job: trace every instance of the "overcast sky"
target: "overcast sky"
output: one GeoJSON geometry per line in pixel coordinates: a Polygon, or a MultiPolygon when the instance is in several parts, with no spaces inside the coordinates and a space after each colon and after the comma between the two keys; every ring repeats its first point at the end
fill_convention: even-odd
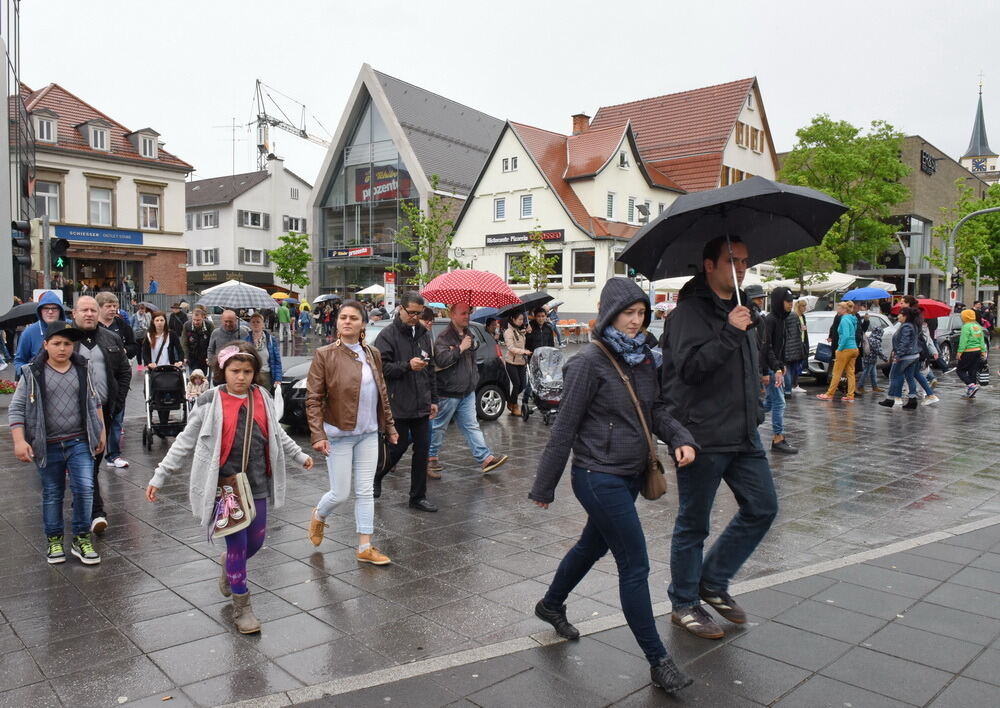
{"type": "MultiPolygon", "coordinates": [[[[254,79],[259,78],[305,104],[333,134],[362,63],[497,117],[567,133],[572,113],[638,99],[756,75],[777,149],[791,149],[795,131],[820,112],[859,124],[882,118],[908,134],[919,134],[953,158],[965,152],[970,136],[980,71],[984,72],[984,105],[993,149],[1000,149],[1000,68],[993,39],[1000,24],[1000,3],[983,0],[944,2],[937,0],[809,2],[713,2],[542,0],[404,2],[171,0],[164,2],[49,0],[22,3],[21,78],[34,89],[54,81],[133,130],[148,126],[160,131],[168,149],[195,166],[198,179],[232,172],[231,122],[239,123],[235,165],[238,172],[255,169],[253,133],[244,126],[253,118],[254,79]]],[[[325,149],[275,130],[276,151],[293,171],[313,182],[325,149]]]]}

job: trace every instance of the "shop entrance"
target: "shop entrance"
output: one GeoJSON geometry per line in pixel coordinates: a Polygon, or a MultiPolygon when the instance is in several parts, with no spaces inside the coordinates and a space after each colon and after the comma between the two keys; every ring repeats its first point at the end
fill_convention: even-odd
{"type": "Polygon", "coordinates": [[[70,263],[71,277],[75,284],[77,292],[82,292],[85,285],[88,293],[107,291],[119,293],[123,292],[123,282],[129,279],[132,292],[142,289],[143,277],[142,262],[113,259],[95,259],[73,258],[70,263]]]}

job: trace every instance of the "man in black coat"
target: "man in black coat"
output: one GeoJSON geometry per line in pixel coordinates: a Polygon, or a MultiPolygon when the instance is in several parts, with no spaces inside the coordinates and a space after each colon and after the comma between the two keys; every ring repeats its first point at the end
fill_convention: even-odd
{"type": "Polygon", "coordinates": [[[186,313],[182,311],[179,301],[171,304],[171,313],[168,320],[168,329],[175,334],[178,339],[182,337],[184,325],[188,321],[188,317],[186,313]]]}
{"type": "Polygon", "coordinates": [[[761,355],[762,366],[766,365],[766,370],[762,370],[762,382],[765,392],[763,407],[766,412],[771,412],[773,437],[771,451],[784,454],[795,454],[799,451],[787,442],[784,433],[784,420],[785,398],[784,376],[787,374],[785,356],[787,326],[786,322],[790,315],[794,298],[789,288],[777,287],[771,293],[770,311],[764,318],[762,322],[766,352],[761,355]]]}
{"type": "Polygon", "coordinates": [[[553,347],[557,346],[556,329],[549,320],[546,312],[543,307],[538,307],[533,311],[530,323],[530,328],[526,336],[525,346],[528,350],[533,351],[541,346],[553,347]]]}
{"type": "MultiPolygon", "coordinates": [[[[88,360],[91,378],[102,407],[105,430],[111,430],[112,423],[118,412],[124,409],[131,382],[131,370],[122,340],[119,336],[106,328],[99,327],[99,311],[97,301],[92,296],[80,296],[73,310],[73,321],[84,333],[83,339],[76,343],[76,352],[88,360]]],[[[108,523],[100,490],[99,475],[104,453],[94,459],[94,483],[91,530],[96,533],[102,533],[107,527],[108,523]]]]}
{"type": "Polygon", "coordinates": [[[419,323],[425,306],[423,298],[417,292],[405,292],[400,299],[397,316],[380,334],[375,344],[381,353],[382,367],[396,429],[399,434],[398,442],[389,448],[389,458],[374,483],[374,497],[380,497],[382,477],[397,464],[412,442],[411,481],[409,496],[409,507],[433,513],[438,508],[426,499],[427,469],[431,435],[431,421],[437,413],[437,399],[430,332],[419,323]]]}
{"type": "Polygon", "coordinates": [[[666,320],[661,345],[664,356],[661,372],[662,396],[669,412],[691,433],[701,449],[694,463],[677,470],[679,505],[671,543],[671,582],[668,593],[673,605],[672,622],[701,638],[720,639],[724,632],[701,605],[702,599],[731,623],[746,623],[746,614],[728,593],[729,583],[766,534],[777,514],[778,504],[768,460],[757,430],[763,418],[759,403],[761,377],[756,333],[750,331],[752,320],[750,308],[737,304],[736,293],[750,263],[747,247],[739,239],[722,237],[711,240],[703,250],[703,270],[680,290],[677,306],[666,320]],[[739,510],[707,555],[703,553],[703,544],[709,533],[715,495],[723,479],[739,502],[739,510]]]}

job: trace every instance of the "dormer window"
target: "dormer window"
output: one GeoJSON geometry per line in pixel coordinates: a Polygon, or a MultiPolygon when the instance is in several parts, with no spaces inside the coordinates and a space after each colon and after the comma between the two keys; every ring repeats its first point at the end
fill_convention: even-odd
{"type": "Polygon", "coordinates": [[[91,127],[90,132],[90,147],[96,150],[109,151],[109,134],[107,129],[95,127],[91,127]]]}
{"type": "Polygon", "coordinates": [[[619,154],[619,161],[618,166],[622,169],[628,169],[629,167],[628,153],[622,149],[619,154]]]}
{"type": "Polygon", "coordinates": [[[147,136],[143,135],[140,140],[140,153],[144,158],[157,159],[157,139],[153,136],[147,136]]]}
{"type": "Polygon", "coordinates": [[[36,139],[40,141],[52,143],[56,142],[56,135],[55,122],[47,118],[38,118],[36,121],[36,139]]]}

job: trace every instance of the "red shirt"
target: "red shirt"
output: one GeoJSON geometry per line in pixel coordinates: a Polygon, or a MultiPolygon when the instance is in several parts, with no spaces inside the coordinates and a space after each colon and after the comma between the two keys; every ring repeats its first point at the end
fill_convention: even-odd
{"type": "MultiPolygon", "coordinates": [[[[221,467],[228,458],[232,450],[236,435],[240,409],[248,404],[249,398],[242,398],[232,395],[220,390],[219,395],[223,412],[222,435],[219,463],[221,467]]],[[[252,389],[254,397],[254,421],[266,439],[268,435],[268,424],[265,405],[262,394],[259,388],[252,389]]]]}

